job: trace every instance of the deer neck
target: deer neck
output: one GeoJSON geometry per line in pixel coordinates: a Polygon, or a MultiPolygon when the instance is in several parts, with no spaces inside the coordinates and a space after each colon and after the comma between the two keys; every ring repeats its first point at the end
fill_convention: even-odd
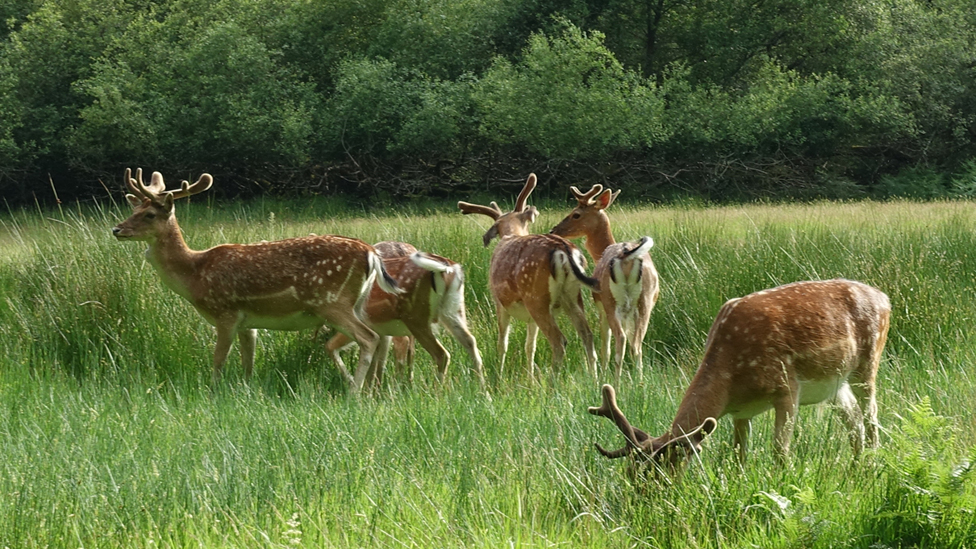
{"type": "Polygon", "coordinates": [[[604,212],[600,212],[602,217],[602,221],[596,229],[587,233],[584,245],[587,250],[595,262],[599,262],[606,248],[615,243],[611,230],[609,220],[604,212]]]}
{"type": "Polygon", "coordinates": [[[171,289],[182,296],[189,299],[189,288],[194,277],[196,269],[196,259],[200,252],[193,251],[186,245],[174,214],[161,232],[151,241],[146,253],[147,258],[159,274],[164,284],[171,289]]]}
{"type": "Polygon", "coordinates": [[[710,417],[718,419],[723,415],[729,399],[729,380],[710,369],[707,364],[703,364],[689,386],[678,408],[671,428],[670,435],[676,437],[694,430],[710,417]]]}

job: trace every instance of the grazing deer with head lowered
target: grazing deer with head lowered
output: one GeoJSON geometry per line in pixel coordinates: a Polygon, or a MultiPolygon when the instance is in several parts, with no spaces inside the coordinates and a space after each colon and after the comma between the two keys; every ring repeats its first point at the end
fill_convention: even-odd
{"type": "Polygon", "coordinates": [[[870,448],[879,444],[875,384],[881,356],[887,337],[891,307],[888,297],[876,288],[854,281],[840,279],[789,284],[728,301],[721,309],[708,334],[703,361],[683,397],[670,430],[656,439],[631,425],[617,406],[613,387],[604,384],[602,406],[589,408],[589,413],[612,419],[625,436],[626,446],[610,452],[597,445],[598,452],[611,459],[633,454],[638,458],[676,466],[690,453],[698,451],[703,438],[715,429],[718,418],[730,414],[734,419],[734,440],[741,462],[746,458],[751,418],[771,408],[775,410],[774,449],[781,460],[787,456],[799,406],[832,400],[849,430],[853,454],[858,457],[866,441],[870,448]]]}
{"type": "MultiPolygon", "coordinates": [[[[438,367],[437,378],[440,383],[445,383],[450,355],[434,334],[433,327],[435,323],[445,327],[463,347],[471,359],[482,390],[486,390],[482,359],[475,339],[467,327],[464,299],[464,275],[461,265],[440,256],[415,251],[408,257],[384,257],[384,265],[392,277],[396,279],[404,293],[393,295],[374,288],[366,302],[364,318],[382,338],[372,359],[373,363],[367,380],[380,383],[386,356],[392,337],[412,336],[428,351],[438,367]]],[[[327,347],[337,357],[337,350],[350,342],[339,333],[328,342],[327,347]]]]}
{"type": "Polygon", "coordinates": [[[166,286],[190,302],[205,319],[216,328],[217,338],[213,360],[213,378],[218,381],[235,333],[238,337],[245,376],[249,378],[252,372],[257,328],[277,330],[297,330],[330,325],[354,338],[363,350],[354,378],[343,372],[355,393],[363,384],[378,337],[359,317],[374,280],[386,291],[397,294],[400,290],[386,271],[372,246],[359,240],[338,236],[314,236],[246,245],[224,244],[201,251],[191,250],[184,241],[174,213],[174,200],[208,190],[214,179],[205,173],[192,185],[184,180],[181,189],[167,191],[161,174],[155,171],[148,186],[143,183],[141,168],[133,179],[128,168],[124,177],[131,193],[126,198],[134,210],[132,215],[112,230],[117,240],[148,241],[147,257],[166,286]]]}
{"type": "Polygon", "coordinates": [[[573,244],[561,237],[549,235],[528,234],[528,225],[538,217],[538,210],[533,206],[526,207],[526,202],[537,182],[536,175],[531,173],[519,195],[513,211],[504,214],[494,201],[489,207],[459,201],[458,205],[463,214],[483,214],[493,219],[494,223],[482,238],[486,247],[496,235],[500,240],[492,255],[489,273],[489,285],[498,316],[498,341],[499,369],[503,372],[508,343],[511,316],[528,323],[525,348],[530,378],[534,377],[534,358],[537,334],[540,329],[552,347],[552,374],[556,372],[564,359],[566,341],[555,320],[554,312],[564,310],[584,343],[587,364],[592,375],[596,376],[596,358],[591,331],[585,317],[581,292],[583,286],[593,288],[598,281],[584,274],[585,260],[580,252],[573,244]]]}
{"type": "Polygon", "coordinates": [[[599,290],[594,292],[600,314],[603,343],[601,347],[601,363],[606,368],[609,364],[611,334],[615,344],[615,380],[619,384],[628,343],[640,374],[643,368],[642,343],[647,330],[651,314],[660,293],[658,274],[648,252],[653,245],[653,238],[646,236],[634,242],[616,243],[611,231],[609,218],[605,211],[614,201],[621,191],[615,193],[596,184],[585,194],[574,186],[570,189],[579,204],[572,212],[551,230],[551,234],[569,238],[585,237],[585,246],[596,263],[593,275],[599,282],[599,290]]]}
{"type": "MultiPolygon", "coordinates": [[[[373,356],[374,360],[380,359],[385,365],[385,359],[390,347],[392,347],[398,377],[407,376],[411,381],[413,376],[413,363],[415,351],[415,343],[414,336],[393,336],[389,342],[382,337],[373,356]]],[[[409,243],[394,241],[382,241],[374,244],[374,248],[382,260],[398,257],[408,257],[419,250],[409,243]]],[[[340,369],[344,370],[345,366],[339,352],[351,346],[353,342],[349,337],[339,331],[327,342],[326,347],[335,362],[340,369]]]]}

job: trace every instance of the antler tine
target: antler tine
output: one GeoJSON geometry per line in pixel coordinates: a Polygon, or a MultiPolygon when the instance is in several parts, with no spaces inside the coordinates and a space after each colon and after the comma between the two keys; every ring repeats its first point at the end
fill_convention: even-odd
{"type": "Polygon", "coordinates": [[[609,451],[605,449],[598,443],[594,443],[597,450],[603,455],[608,458],[613,459],[621,458],[626,456],[630,454],[634,447],[632,445],[628,444],[625,446],[616,450],[609,451]]]}
{"type": "MultiPolygon", "coordinates": [[[[166,186],[162,174],[157,171],[152,173],[150,184],[147,188],[150,193],[156,196],[163,194],[166,186]]],[[[141,184],[141,177],[140,182],[141,184]]]]}
{"type": "MultiPolygon", "coordinates": [[[[136,183],[136,180],[132,178],[131,168],[126,168],[124,177],[125,183],[131,193],[137,197],[142,198],[146,198],[142,191],[136,183]]],[[[141,167],[137,171],[137,177],[141,177],[141,167]]]]}
{"type": "Polygon", "coordinates": [[[213,182],[213,178],[209,173],[205,173],[200,176],[196,182],[191,185],[187,180],[183,180],[181,186],[181,190],[172,191],[171,193],[174,199],[181,198],[199,193],[208,190],[211,186],[213,182]]]}
{"type": "Polygon", "coordinates": [[[526,183],[517,198],[514,212],[520,212],[524,210],[528,197],[537,185],[537,176],[533,173],[528,176],[526,183]]]}
{"type": "Polygon", "coordinates": [[[602,184],[594,184],[588,192],[582,193],[577,187],[573,186],[570,187],[571,192],[581,205],[590,205],[594,202],[593,197],[600,193],[603,189],[602,184]]]}
{"type": "MultiPolygon", "coordinates": [[[[618,428],[625,436],[627,443],[627,451],[620,455],[624,455],[634,448],[641,448],[634,429],[616,404],[615,391],[611,385],[605,384],[602,388],[602,393],[603,401],[600,407],[591,407],[587,409],[589,413],[613,419],[618,428]]],[[[621,450],[607,453],[601,449],[601,452],[608,457],[615,457],[608,454],[615,454],[621,450]]]]}
{"type": "Polygon", "coordinates": [[[488,216],[495,220],[502,216],[502,212],[495,202],[491,202],[491,206],[486,206],[459,201],[458,206],[463,214],[480,214],[488,216]]]}

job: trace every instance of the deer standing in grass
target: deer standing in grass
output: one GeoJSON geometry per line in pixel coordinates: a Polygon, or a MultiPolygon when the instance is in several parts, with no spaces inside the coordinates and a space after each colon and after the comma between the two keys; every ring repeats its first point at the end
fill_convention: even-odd
{"type": "Polygon", "coordinates": [[[589,408],[589,413],[612,419],[626,438],[626,446],[610,452],[597,445],[598,452],[611,459],[635,453],[637,458],[676,467],[689,453],[699,451],[701,440],[715,429],[718,418],[730,414],[734,419],[734,442],[742,462],[746,459],[751,418],[770,409],[775,409],[774,449],[781,460],[787,456],[799,406],[832,400],[849,432],[854,457],[858,457],[866,441],[869,448],[878,446],[878,430],[875,382],[888,331],[891,307],[885,293],[859,282],[839,279],[824,281],[796,282],[731,300],[723,305],[709,332],[702,363],[683,397],[670,430],[656,439],[632,426],[616,404],[615,391],[609,384],[602,387],[602,406],[589,408]]]}
{"type": "Polygon", "coordinates": [[[621,191],[614,193],[609,189],[603,190],[602,185],[594,185],[586,194],[574,186],[570,189],[579,204],[572,212],[551,230],[551,234],[569,238],[585,237],[585,247],[596,263],[593,276],[599,282],[599,290],[594,290],[601,321],[601,363],[605,369],[609,364],[611,336],[615,344],[615,381],[619,383],[628,344],[640,375],[643,371],[642,346],[652,312],[660,292],[658,274],[648,252],[654,240],[646,236],[635,242],[616,243],[610,228],[610,221],[605,211],[614,201],[621,191]]]}
{"type": "Polygon", "coordinates": [[[494,201],[489,207],[459,201],[458,205],[463,214],[483,214],[493,219],[494,223],[482,238],[486,248],[496,235],[500,240],[492,255],[489,273],[489,288],[497,310],[499,370],[503,371],[507,351],[511,317],[527,322],[525,349],[530,378],[534,378],[534,359],[537,335],[540,329],[552,347],[552,375],[558,370],[564,360],[566,341],[556,322],[554,313],[561,310],[566,312],[584,344],[587,364],[592,375],[596,377],[596,359],[592,333],[585,317],[581,292],[583,286],[593,288],[598,281],[584,274],[585,260],[579,250],[573,244],[561,237],[553,235],[528,234],[528,226],[538,217],[538,210],[533,206],[526,207],[526,201],[538,182],[535,174],[531,174],[519,194],[513,212],[503,213],[494,201]]]}
{"type": "Polygon", "coordinates": [[[118,240],[148,241],[147,258],[159,274],[163,284],[190,302],[205,319],[216,328],[217,339],[213,360],[213,379],[218,382],[235,333],[239,341],[242,365],[247,379],[252,373],[256,341],[256,329],[297,330],[330,325],[352,337],[363,351],[354,377],[343,371],[353,393],[362,387],[378,337],[360,318],[369,291],[374,281],[387,292],[399,293],[396,281],[390,277],[372,246],[359,240],[338,236],[313,236],[247,245],[223,244],[201,251],[191,250],[184,241],[174,212],[174,200],[208,190],[214,179],[205,173],[192,185],[185,180],[179,190],[167,191],[161,174],[155,171],[148,186],[143,183],[141,168],[133,179],[128,168],[124,177],[131,193],[126,198],[134,210],[132,215],[112,230],[118,240]]]}
{"type": "MultiPolygon", "coordinates": [[[[486,390],[482,359],[475,339],[467,327],[464,299],[464,275],[461,265],[440,256],[415,251],[408,257],[386,257],[384,264],[390,275],[396,279],[403,293],[395,295],[374,288],[370,294],[365,307],[365,319],[376,332],[382,336],[373,358],[367,381],[379,383],[382,377],[383,367],[392,337],[412,336],[431,355],[438,368],[437,380],[444,384],[451,356],[433,333],[434,323],[446,327],[469,355],[482,390],[486,390]]],[[[338,333],[326,345],[336,358],[338,349],[350,343],[347,337],[338,333]]]]}

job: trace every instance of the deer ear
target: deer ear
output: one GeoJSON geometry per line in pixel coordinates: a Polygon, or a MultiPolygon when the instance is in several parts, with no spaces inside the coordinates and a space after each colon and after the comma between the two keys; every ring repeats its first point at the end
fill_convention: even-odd
{"type": "Polygon", "coordinates": [[[173,193],[165,193],[162,198],[162,204],[165,210],[169,212],[173,211],[174,207],[174,201],[175,199],[173,193]]]}
{"type": "Polygon", "coordinates": [[[619,189],[615,194],[609,188],[598,195],[595,201],[598,210],[603,210],[609,207],[620,193],[619,189]]]}
{"type": "Polygon", "coordinates": [[[143,203],[143,199],[140,198],[132,194],[125,194],[126,199],[132,208],[137,208],[143,203]]]}

